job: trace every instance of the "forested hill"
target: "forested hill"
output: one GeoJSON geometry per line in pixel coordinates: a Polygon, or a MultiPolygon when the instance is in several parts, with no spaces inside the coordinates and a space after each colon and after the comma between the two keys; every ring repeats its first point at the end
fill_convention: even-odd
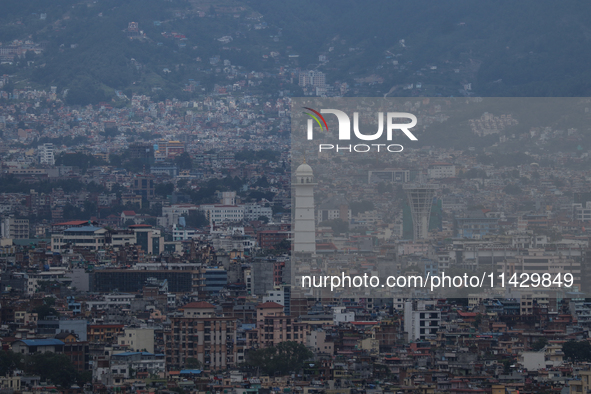
{"type": "Polygon", "coordinates": [[[345,82],[350,86],[349,95],[457,95],[459,90],[482,96],[589,96],[591,92],[588,69],[591,59],[591,2],[529,0],[521,1],[406,1],[302,0],[298,1],[252,0],[221,1],[179,0],[113,0],[79,1],[3,0],[0,15],[0,41],[3,46],[32,44],[40,51],[0,64],[0,74],[12,76],[6,89],[28,86],[43,88],[56,86],[59,92],[68,89],[67,101],[75,105],[112,99],[116,90],[128,96],[132,93],[145,93],[157,98],[188,98],[211,92],[216,84],[228,84],[223,64],[234,66],[243,73],[264,73],[272,77],[258,87],[263,93],[276,94],[279,89],[289,89],[293,95],[301,94],[296,80],[285,79],[285,72],[295,75],[298,70],[314,69],[325,72],[328,83],[345,82]],[[139,32],[128,30],[130,22],[138,22],[139,32]],[[421,92],[404,87],[422,85],[421,92]]]}

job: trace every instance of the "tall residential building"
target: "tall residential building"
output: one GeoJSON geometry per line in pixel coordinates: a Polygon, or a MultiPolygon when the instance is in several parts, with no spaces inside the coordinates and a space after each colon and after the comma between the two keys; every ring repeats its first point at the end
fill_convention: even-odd
{"type": "Polygon", "coordinates": [[[297,322],[297,316],[286,315],[284,311],[284,306],[274,302],[266,302],[256,306],[256,328],[247,334],[247,347],[257,347],[261,348],[268,347],[277,346],[280,342],[291,341],[303,344],[306,344],[306,335],[307,323],[297,322]]]}
{"type": "Polygon", "coordinates": [[[154,146],[155,149],[154,156],[157,159],[169,159],[174,157],[180,155],[185,152],[186,148],[185,143],[178,141],[158,141],[154,146]]]}
{"type": "Polygon", "coordinates": [[[236,344],[236,319],[216,316],[214,312],[215,306],[204,301],[189,303],[180,309],[184,315],[170,318],[171,323],[170,330],[164,333],[166,363],[168,370],[177,370],[185,368],[188,359],[195,358],[201,363],[204,370],[219,370],[234,366],[243,361],[243,354],[236,344]]]}
{"type": "Polygon", "coordinates": [[[0,231],[2,238],[21,239],[29,239],[29,219],[16,219],[13,217],[3,218],[0,224],[0,231]]]}
{"type": "Polygon", "coordinates": [[[321,87],[326,84],[326,77],[324,73],[317,71],[312,70],[310,71],[300,72],[299,77],[299,86],[304,87],[308,86],[321,87]]]}
{"type": "Polygon", "coordinates": [[[38,149],[39,162],[42,164],[51,165],[51,166],[55,165],[54,150],[54,148],[53,143],[46,143],[44,144],[39,146],[38,149]]]}
{"type": "Polygon", "coordinates": [[[441,311],[436,309],[436,301],[430,300],[413,300],[404,303],[404,330],[408,336],[408,341],[412,342],[416,340],[423,340],[434,337],[437,333],[441,322],[441,311]]]}

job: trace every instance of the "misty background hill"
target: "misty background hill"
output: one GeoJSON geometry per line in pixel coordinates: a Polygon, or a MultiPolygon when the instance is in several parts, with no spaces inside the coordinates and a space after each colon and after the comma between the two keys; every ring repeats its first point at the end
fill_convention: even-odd
{"type": "MultiPolygon", "coordinates": [[[[419,83],[425,86],[419,95],[453,96],[461,93],[484,96],[589,96],[591,92],[588,70],[591,59],[591,3],[571,1],[499,1],[479,2],[460,0],[450,2],[428,1],[400,1],[306,0],[285,2],[267,0],[207,1],[163,0],[29,1],[3,0],[0,15],[0,42],[7,47],[13,40],[30,41],[40,45],[43,52],[0,65],[0,73],[14,76],[6,89],[24,86],[43,88],[56,87],[59,92],[67,90],[67,103],[85,104],[111,100],[118,90],[128,96],[134,93],[148,94],[156,99],[197,97],[225,79],[224,73],[216,70],[225,60],[244,71],[276,74],[298,70],[318,70],[326,73],[328,83],[345,82],[352,87],[347,96],[401,96],[418,94],[406,86],[419,83]],[[128,32],[129,22],[138,22],[139,33],[128,32]],[[195,81],[199,88],[191,91],[184,89],[189,81],[195,81]]],[[[261,93],[276,95],[278,89],[289,89],[292,95],[300,94],[296,76],[291,83],[272,78],[258,87],[261,93]]]]}

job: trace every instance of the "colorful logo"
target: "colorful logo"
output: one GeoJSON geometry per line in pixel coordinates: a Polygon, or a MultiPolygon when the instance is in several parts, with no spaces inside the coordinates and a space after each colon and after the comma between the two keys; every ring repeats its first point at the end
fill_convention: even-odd
{"type": "Polygon", "coordinates": [[[315,114],[309,114],[311,113],[304,112],[304,114],[308,115],[314,119],[318,124],[321,128],[321,132],[322,131],[324,130],[322,124],[318,118],[319,117],[322,121],[323,122],[325,127],[326,127],[326,131],[328,131],[328,127],[326,122],[323,116],[317,111],[311,108],[307,107],[303,107],[303,108],[313,112],[315,114]],[[316,114],[317,116],[313,115],[316,114]]]}

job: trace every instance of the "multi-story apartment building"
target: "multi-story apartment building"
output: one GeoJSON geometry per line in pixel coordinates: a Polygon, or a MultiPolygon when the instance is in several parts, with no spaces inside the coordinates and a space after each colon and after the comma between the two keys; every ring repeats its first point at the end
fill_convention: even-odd
{"type": "Polygon", "coordinates": [[[429,166],[428,171],[428,177],[435,179],[448,178],[452,178],[456,176],[456,170],[455,165],[448,163],[438,162],[433,164],[429,166]]]}
{"type": "Polygon", "coordinates": [[[38,149],[38,155],[40,164],[55,165],[54,150],[54,148],[53,143],[46,143],[44,144],[39,146],[38,149]]]}
{"type": "Polygon", "coordinates": [[[436,301],[428,300],[416,300],[414,301],[406,301],[404,304],[404,331],[407,333],[409,341],[415,341],[416,339],[423,340],[427,339],[436,335],[441,323],[441,311],[435,308],[436,301]]]}
{"type": "Polygon", "coordinates": [[[263,206],[259,204],[253,203],[248,203],[244,205],[244,220],[249,221],[259,220],[260,216],[265,217],[270,221],[272,218],[272,208],[269,206],[263,206]]]}
{"type": "Polygon", "coordinates": [[[124,329],[124,325],[120,324],[106,324],[102,325],[87,325],[87,334],[88,342],[96,342],[117,343],[118,337],[122,334],[124,329]]]}
{"type": "Polygon", "coordinates": [[[310,86],[315,86],[323,87],[326,83],[326,77],[324,73],[317,71],[312,70],[310,71],[300,72],[299,77],[299,86],[303,87],[310,86]]]}
{"type": "Polygon", "coordinates": [[[171,317],[170,331],[164,333],[166,362],[168,370],[175,370],[182,369],[190,358],[195,358],[202,364],[202,368],[206,370],[218,370],[234,366],[243,360],[242,351],[235,346],[236,340],[236,320],[232,318],[216,316],[215,311],[215,306],[206,302],[192,302],[178,309],[182,312],[182,316],[171,317]]]}
{"type": "Polygon", "coordinates": [[[21,239],[29,239],[29,219],[17,219],[13,217],[9,217],[3,219],[0,226],[1,234],[2,238],[21,239]]]}
{"type": "Polygon", "coordinates": [[[209,223],[217,224],[225,222],[239,222],[244,220],[244,206],[240,205],[233,205],[211,204],[206,205],[201,205],[201,209],[205,214],[206,218],[211,222],[209,223]]]}
{"type": "Polygon", "coordinates": [[[297,322],[295,316],[286,315],[284,311],[284,306],[274,302],[265,302],[257,306],[256,311],[256,328],[247,333],[246,343],[248,347],[260,347],[258,348],[277,346],[280,342],[291,341],[303,344],[306,342],[306,337],[307,323],[297,322]]]}

